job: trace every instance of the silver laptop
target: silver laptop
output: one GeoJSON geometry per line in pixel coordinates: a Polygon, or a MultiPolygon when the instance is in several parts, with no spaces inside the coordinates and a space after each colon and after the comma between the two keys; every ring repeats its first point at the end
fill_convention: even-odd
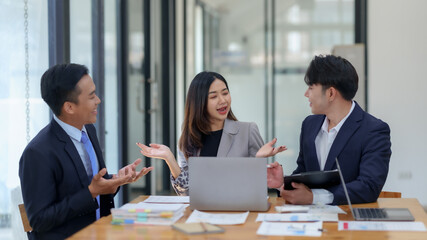
{"type": "Polygon", "coordinates": [[[415,220],[408,208],[352,208],[351,201],[347,189],[338,160],[336,157],[336,162],[341,181],[350,210],[355,220],[368,221],[413,221],[415,220]]]}
{"type": "Polygon", "coordinates": [[[267,183],[267,158],[248,158],[226,157],[190,157],[188,161],[189,167],[189,183],[190,209],[221,211],[265,211],[269,210],[267,183]]]}

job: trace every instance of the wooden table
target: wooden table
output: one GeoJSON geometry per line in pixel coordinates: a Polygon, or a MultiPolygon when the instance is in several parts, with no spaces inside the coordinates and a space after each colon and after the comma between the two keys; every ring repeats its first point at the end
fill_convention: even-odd
{"type": "MultiPolygon", "coordinates": [[[[255,233],[262,222],[254,222],[259,212],[250,212],[246,222],[244,225],[221,226],[226,229],[224,233],[214,234],[188,235],[172,229],[170,226],[123,225],[114,225],[110,224],[112,219],[111,215],[104,217],[73,235],[68,239],[101,239],[105,240],[112,239],[173,239],[177,240],[186,239],[274,239],[313,239],[313,237],[283,237],[261,236],[255,233]]],[[[324,222],[323,227],[327,231],[322,233],[321,239],[351,239],[355,240],[362,239],[373,239],[377,240],[384,239],[403,239],[407,240],[412,239],[427,239],[427,232],[398,232],[376,231],[338,231],[338,224],[335,222],[324,222]]],[[[416,220],[423,222],[427,227],[427,215],[417,199],[393,198],[380,198],[377,202],[366,204],[355,204],[354,207],[404,207],[409,208],[416,220]]],[[[268,212],[275,213],[274,206],[284,204],[283,199],[274,197],[269,200],[271,204],[271,208],[268,212]]],[[[349,214],[339,214],[339,220],[353,220],[347,205],[340,207],[349,214]]],[[[187,208],[183,217],[177,222],[185,222],[191,213],[191,209],[187,208]]],[[[141,196],[131,202],[141,202],[149,196],[141,196]]]]}

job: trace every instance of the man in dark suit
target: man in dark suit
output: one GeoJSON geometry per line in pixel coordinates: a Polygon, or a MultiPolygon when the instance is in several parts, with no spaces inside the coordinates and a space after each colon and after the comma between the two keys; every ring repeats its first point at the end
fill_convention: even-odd
{"type": "Polygon", "coordinates": [[[84,66],[76,64],[60,64],[52,67],[45,72],[41,79],[41,96],[55,114],[54,119],[32,139],[24,151],[20,160],[19,172],[25,208],[33,231],[29,233],[29,239],[64,239],[93,222],[100,217],[110,215],[110,209],[114,207],[113,198],[120,186],[135,181],[153,169],[144,167],[140,172],[136,171],[136,166],[141,162],[141,158],[119,170],[118,174],[108,175],[93,124],[97,119],[97,107],[101,101],[96,95],[94,82],[88,74],[88,69],[84,66]]]}
{"type": "MultiPolygon", "coordinates": [[[[332,170],[337,168],[334,158],[338,158],[349,194],[352,203],[364,203],[376,201],[386,181],[391,154],[390,127],[384,122],[363,111],[357,103],[352,100],[358,89],[358,76],[353,66],[346,59],[330,55],[325,56],[316,56],[311,62],[307,70],[304,81],[309,86],[305,94],[309,101],[313,115],[308,116],[302,123],[300,139],[300,151],[297,161],[297,168],[293,174],[311,171],[332,170]]],[[[268,186],[274,188],[281,186],[279,190],[282,197],[289,202],[295,204],[347,204],[342,186],[338,185],[323,189],[310,189],[303,184],[293,183],[294,190],[283,190],[283,169],[276,161],[268,170],[268,186]]]]}

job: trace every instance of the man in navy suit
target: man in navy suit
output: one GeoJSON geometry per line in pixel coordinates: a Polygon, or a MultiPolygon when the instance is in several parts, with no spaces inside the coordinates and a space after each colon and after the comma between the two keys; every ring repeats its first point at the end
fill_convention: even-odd
{"type": "Polygon", "coordinates": [[[98,218],[110,214],[110,209],[114,207],[113,198],[118,190],[119,186],[136,181],[141,177],[151,171],[153,167],[143,168],[140,172],[136,171],[136,166],[141,162],[141,158],[119,170],[118,174],[108,175],[93,124],[97,119],[97,107],[101,102],[95,92],[95,86],[93,80],[88,74],[88,69],[84,66],[76,64],[60,64],[52,67],[45,72],[41,79],[41,95],[55,115],[51,122],[35,136],[25,149],[20,160],[19,172],[25,208],[33,231],[28,234],[30,239],[64,239],[93,222],[98,218]]]}
{"type": "MultiPolygon", "coordinates": [[[[334,158],[338,158],[349,194],[352,203],[364,203],[376,201],[387,178],[391,154],[390,127],[384,122],[363,111],[359,105],[353,100],[358,88],[358,77],[355,69],[345,58],[328,55],[326,56],[316,56],[311,62],[308,68],[304,79],[308,87],[304,95],[308,98],[313,115],[308,116],[302,123],[300,139],[300,151],[297,161],[297,168],[293,174],[311,171],[332,170],[337,168],[334,158]]],[[[310,189],[303,184],[293,183],[294,190],[283,190],[283,168],[275,161],[268,170],[268,185],[272,188],[280,187],[280,194],[284,199],[293,204],[347,204],[343,189],[341,185],[320,189],[310,189]]]]}

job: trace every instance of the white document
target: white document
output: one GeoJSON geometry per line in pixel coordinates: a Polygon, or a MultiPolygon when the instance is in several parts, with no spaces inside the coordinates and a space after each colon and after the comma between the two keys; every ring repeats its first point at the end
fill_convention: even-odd
{"type": "Polygon", "coordinates": [[[142,202],[149,203],[189,203],[189,196],[150,196],[145,200],[142,202]]]}
{"type": "Polygon", "coordinates": [[[339,206],[333,205],[309,205],[310,207],[310,211],[309,209],[308,213],[317,214],[331,213],[342,214],[347,214],[346,212],[342,210],[339,206]]]}
{"type": "Polygon", "coordinates": [[[345,230],[360,231],[426,231],[426,228],[423,222],[390,222],[370,221],[338,221],[338,230],[341,231],[345,230]]]}
{"type": "Polygon", "coordinates": [[[259,235],[278,236],[309,236],[320,237],[322,232],[322,228],[323,222],[303,223],[292,223],[270,222],[262,222],[256,233],[259,235]]]}
{"type": "Polygon", "coordinates": [[[161,204],[149,203],[142,202],[138,203],[128,203],[119,208],[121,209],[130,210],[128,209],[148,210],[152,212],[160,212],[158,211],[164,212],[169,211],[173,212],[182,211],[187,207],[190,205],[188,204],[161,204]]]}
{"type": "Polygon", "coordinates": [[[282,206],[276,206],[275,209],[278,212],[308,212],[310,210],[309,206],[294,205],[288,204],[286,204],[282,206]]]}
{"type": "Polygon", "coordinates": [[[202,222],[219,225],[232,225],[243,224],[245,223],[248,216],[249,212],[235,214],[235,213],[230,214],[216,213],[207,213],[196,210],[195,209],[187,220],[186,223],[202,222]]]}
{"type": "Polygon", "coordinates": [[[277,212],[305,212],[313,214],[336,213],[337,214],[346,214],[346,212],[344,211],[339,207],[335,205],[299,205],[285,204],[282,206],[276,206],[275,208],[277,212]]]}
{"type": "Polygon", "coordinates": [[[264,213],[259,213],[257,218],[256,221],[260,221],[281,222],[288,222],[309,221],[319,221],[338,222],[338,214],[321,214],[299,213],[270,213],[262,214],[264,213]]]}

